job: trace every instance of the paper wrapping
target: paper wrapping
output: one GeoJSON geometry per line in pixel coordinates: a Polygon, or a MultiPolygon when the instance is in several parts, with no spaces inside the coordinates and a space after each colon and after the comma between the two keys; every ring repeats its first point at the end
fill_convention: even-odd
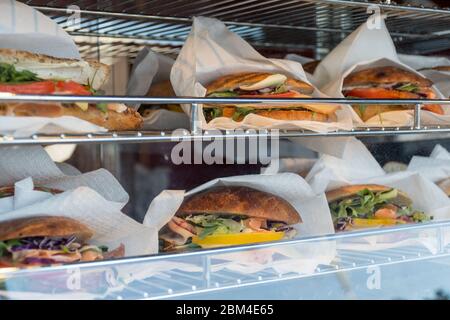
{"type": "MultiPolygon", "coordinates": [[[[22,3],[10,0],[0,2],[0,48],[5,48],[16,49],[63,58],[80,59],[80,55],[77,47],[70,35],[65,32],[60,26],[51,19],[40,12],[22,3]]],[[[74,117],[61,117],[57,118],[37,117],[12,117],[0,116],[0,135],[11,135],[15,137],[26,137],[36,133],[54,134],[61,133],[73,133],[106,132],[105,128],[74,117]]]]}
{"type": "MultiPolygon", "coordinates": [[[[194,18],[192,29],[171,71],[171,82],[177,96],[189,96],[204,97],[206,93],[205,85],[223,75],[245,72],[271,72],[282,73],[300,80],[308,82],[300,63],[287,60],[265,58],[240,37],[227,29],[223,23],[215,19],[199,17],[194,18]]],[[[349,130],[352,125],[350,113],[347,106],[341,106],[342,109],[337,111],[337,122],[328,123],[309,121],[283,121],[266,118],[253,114],[247,115],[242,122],[236,122],[231,119],[223,117],[215,118],[207,124],[200,105],[199,118],[200,126],[205,129],[267,128],[290,129],[296,129],[300,128],[315,131],[324,132],[339,129],[349,130]]],[[[312,96],[317,97],[327,97],[316,88],[312,96]]],[[[184,110],[189,114],[190,108],[184,105],[184,110]]]]}
{"type": "Polygon", "coordinates": [[[408,166],[407,170],[410,171],[417,172],[431,181],[435,182],[439,182],[450,177],[450,154],[445,148],[438,144],[434,148],[432,152],[429,157],[418,156],[414,156],[411,160],[408,166]]]}
{"type": "MultiPolygon", "coordinates": [[[[321,91],[330,96],[343,98],[342,89],[343,79],[352,72],[357,71],[371,67],[392,66],[402,68],[420,75],[421,74],[399,60],[394,44],[386,27],[384,19],[373,21],[376,17],[370,16],[368,20],[346,38],[324,58],[320,64],[318,65],[314,74],[315,81],[321,91]],[[379,28],[372,28],[373,24],[380,22],[379,28]]],[[[354,110],[351,110],[355,123],[359,126],[363,126],[367,125],[372,126],[376,125],[380,126],[409,126],[413,124],[413,110],[398,111],[382,113],[381,116],[376,116],[370,119],[365,124],[354,110]]],[[[445,115],[438,115],[428,111],[422,111],[422,124],[444,124],[450,122],[450,108],[444,108],[445,115]]],[[[445,98],[435,85],[433,88],[438,98],[445,98]]]]}
{"type": "MultiPolygon", "coordinates": [[[[408,194],[413,201],[413,208],[424,212],[436,221],[446,220],[450,218],[450,201],[447,197],[435,184],[418,173],[405,171],[386,175],[368,150],[362,152],[363,145],[355,139],[350,140],[341,159],[327,155],[323,155],[312,168],[306,179],[316,193],[332,190],[342,186],[356,184],[379,184],[397,188],[408,194]]],[[[423,230],[420,237],[414,238],[392,236],[374,236],[359,238],[355,241],[338,241],[337,247],[354,250],[379,250],[396,247],[421,244],[434,253],[438,247],[435,237],[426,235],[435,232],[423,230]]]]}
{"type": "MultiPolygon", "coordinates": [[[[173,59],[164,55],[155,52],[145,46],[138,54],[134,62],[127,90],[127,95],[134,96],[146,96],[152,84],[156,84],[170,79],[170,74],[174,61],[173,59]]],[[[174,130],[180,128],[189,128],[189,119],[186,114],[163,109],[156,109],[149,115],[145,117],[142,128],[145,130],[174,130]]],[[[136,104],[132,106],[137,110],[140,105],[136,104]]]]}
{"type": "MultiPolygon", "coordinates": [[[[425,68],[431,68],[441,66],[450,66],[450,59],[444,57],[426,56],[414,55],[398,54],[399,58],[402,62],[411,67],[417,70],[425,68]]],[[[446,98],[450,97],[450,71],[425,70],[418,71],[429,79],[434,82],[435,86],[439,89],[446,98]]]]}
{"type": "MultiPolygon", "coordinates": [[[[177,190],[165,190],[153,200],[144,219],[144,225],[151,224],[159,229],[169,222],[181,204],[184,198],[193,194],[212,187],[221,185],[230,186],[246,186],[277,195],[288,201],[300,214],[303,222],[294,226],[297,231],[297,237],[317,236],[334,233],[331,218],[326,200],[323,194],[316,195],[302,178],[295,174],[286,173],[274,175],[247,175],[215,179],[188,192],[177,190]]],[[[308,273],[313,272],[317,265],[330,263],[335,254],[334,242],[318,242],[298,245],[277,246],[265,249],[252,249],[236,253],[218,254],[213,256],[212,269],[217,270],[225,268],[239,271],[245,273],[252,273],[267,268],[273,268],[279,272],[293,272],[308,273]]],[[[170,262],[166,267],[170,268],[170,262]]]]}
{"type": "MultiPolygon", "coordinates": [[[[314,59],[291,53],[285,56],[284,59],[298,62],[303,65],[303,64],[314,61],[314,59]]],[[[306,71],[304,71],[306,76],[308,80],[311,84],[316,85],[314,75],[309,73],[306,71]]]]}

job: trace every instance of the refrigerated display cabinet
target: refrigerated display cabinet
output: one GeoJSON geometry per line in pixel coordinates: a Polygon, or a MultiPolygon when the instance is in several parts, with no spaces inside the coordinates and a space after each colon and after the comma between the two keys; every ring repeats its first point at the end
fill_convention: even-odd
{"type": "MultiPolygon", "coordinates": [[[[26,298],[159,299],[164,298],[245,299],[447,299],[450,292],[450,222],[441,221],[379,229],[325,235],[271,243],[206,250],[175,254],[163,254],[21,270],[0,270],[0,296],[7,299],[26,298]],[[409,240],[407,246],[400,245],[374,250],[362,250],[353,244],[378,238],[409,240]]],[[[52,18],[72,35],[85,58],[131,63],[139,50],[145,46],[175,57],[189,32],[192,16],[217,17],[266,56],[280,57],[293,52],[320,59],[368,18],[374,2],[337,0],[271,1],[199,1],[79,0],[23,0],[27,4],[34,7],[52,18]],[[67,6],[80,9],[80,22],[77,27],[68,26],[67,6]]],[[[127,214],[140,222],[152,198],[165,189],[189,189],[217,177],[260,172],[261,165],[174,166],[170,163],[168,155],[175,139],[189,141],[202,140],[201,130],[192,121],[191,128],[174,134],[169,131],[150,131],[47,135],[36,134],[26,139],[0,135],[0,147],[36,145],[77,144],[76,151],[69,161],[83,171],[105,167],[116,176],[130,194],[130,203],[124,208],[127,214]]],[[[421,106],[426,102],[450,106],[449,100],[424,101],[411,99],[405,102],[415,105],[413,127],[374,127],[324,133],[286,130],[281,131],[281,157],[306,155],[301,146],[288,139],[299,137],[311,139],[355,136],[363,141],[381,164],[391,160],[407,162],[413,154],[427,154],[437,142],[449,148],[450,126],[424,126],[421,122],[421,106]]],[[[441,6],[398,5],[387,1],[377,3],[379,9],[388,16],[386,22],[399,52],[425,55],[450,54],[450,10],[441,6]]],[[[122,96],[122,89],[114,87],[110,96],[28,96],[0,97],[1,101],[113,102],[157,104],[182,103],[190,105],[194,115],[200,103],[221,103],[221,99],[191,98],[158,98],[122,96]]],[[[268,136],[270,131],[223,132],[222,139],[237,139],[268,136]]],[[[362,104],[395,104],[396,100],[358,100],[362,104]]],[[[328,99],[319,101],[334,104],[353,102],[345,99],[328,99]]],[[[126,84],[126,74],[121,74],[115,79],[126,84]]],[[[301,101],[317,103],[315,98],[301,101]]],[[[265,99],[252,99],[259,103],[265,99]]],[[[228,100],[240,103],[239,99],[228,100]]]]}

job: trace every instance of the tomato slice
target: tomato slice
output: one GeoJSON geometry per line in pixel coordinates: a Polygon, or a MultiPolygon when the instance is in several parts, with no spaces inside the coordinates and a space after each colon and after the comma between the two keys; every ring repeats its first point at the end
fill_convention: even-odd
{"type": "Polygon", "coordinates": [[[0,84],[0,92],[7,92],[17,94],[52,94],[55,90],[55,82],[51,81],[40,81],[36,82],[17,84],[0,84]]]}
{"type": "Polygon", "coordinates": [[[73,81],[58,81],[56,84],[56,94],[63,94],[84,95],[92,95],[91,91],[90,91],[84,86],[73,81]]]}
{"type": "Polygon", "coordinates": [[[351,96],[360,98],[375,99],[416,99],[420,97],[417,94],[405,91],[394,90],[390,89],[382,88],[357,88],[345,92],[346,96],[351,96]]]}
{"type": "Polygon", "coordinates": [[[293,98],[298,96],[298,93],[290,91],[287,91],[289,92],[270,94],[271,93],[265,94],[246,95],[239,95],[239,97],[246,98],[293,98]]]}
{"type": "Polygon", "coordinates": [[[281,240],[284,236],[284,232],[267,231],[267,232],[238,233],[236,234],[221,234],[211,235],[206,237],[202,239],[198,237],[192,237],[192,243],[196,244],[204,248],[213,247],[218,247],[234,245],[241,245],[261,242],[265,242],[281,240]]]}

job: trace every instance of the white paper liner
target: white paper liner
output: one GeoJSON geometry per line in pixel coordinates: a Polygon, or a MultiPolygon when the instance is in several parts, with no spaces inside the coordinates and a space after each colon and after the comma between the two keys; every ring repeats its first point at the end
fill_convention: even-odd
{"type": "MultiPolygon", "coordinates": [[[[386,175],[368,150],[361,152],[362,145],[356,139],[349,142],[342,159],[324,155],[320,158],[306,178],[314,191],[320,193],[346,185],[359,184],[377,184],[389,186],[404,191],[413,201],[413,208],[424,212],[436,221],[446,220],[450,218],[450,201],[447,197],[435,184],[418,173],[405,171],[386,175]]],[[[372,236],[349,241],[338,241],[338,248],[357,250],[378,250],[416,244],[420,243],[431,251],[437,250],[437,244],[434,237],[427,238],[426,236],[430,232],[425,230],[422,237],[411,239],[400,239],[395,234],[391,236],[372,236]],[[356,247],[355,242],[359,243],[356,247]]]]}
{"type": "MultiPolygon", "coordinates": [[[[171,81],[177,96],[189,96],[204,97],[206,93],[205,85],[223,75],[245,72],[278,72],[308,82],[301,65],[293,61],[277,59],[267,59],[261,55],[245,41],[233,32],[229,31],[223,23],[217,20],[203,17],[194,18],[192,29],[172,69],[171,76],[171,81]]],[[[199,119],[201,128],[206,129],[267,128],[290,129],[296,129],[300,128],[314,131],[323,132],[339,129],[347,130],[351,128],[351,117],[348,106],[343,106],[336,112],[338,121],[330,123],[310,121],[283,121],[266,118],[253,114],[247,115],[242,122],[236,122],[231,119],[223,117],[215,118],[207,124],[200,105],[199,119]]],[[[317,97],[327,97],[316,88],[312,96],[317,97]]],[[[185,111],[189,114],[189,106],[184,106],[185,111]]]]}
{"type": "MultiPolygon", "coordinates": [[[[369,19],[345,39],[325,57],[317,67],[314,75],[315,81],[321,91],[330,96],[343,98],[342,89],[343,79],[352,72],[361,70],[370,67],[393,66],[401,68],[412,72],[421,75],[421,74],[399,60],[394,44],[386,27],[384,19],[379,19],[380,28],[372,28],[374,21],[372,15],[369,19]]],[[[375,125],[382,126],[409,126],[413,124],[413,110],[400,111],[393,113],[383,113],[379,116],[375,116],[364,123],[357,113],[352,110],[353,118],[355,122],[358,126],[371,126],[375,125]]],[[[422,123],[436,125],[450,123],[450,108],[444,108],[445,115],[440,115],[424,110],[422,112],[422,123]]],[[[436,86],[432,86],[438,98],[444,98],[444,95],[440,92],[436,86]]]]}
{"type": "MultiPolygon", "coordinates": [[[[285,56],[284,59],[298,62],[303,65],[310,62],[314,61],[314,59],[291,53],[285,56]]],[[[309,73],[306,71],[305,70],[305,74],[308,80],[311,84],[316,85],[314,75],[309,73]]]]}
{"type": "MultiPolygon", "coordinates": [[[[239,176],[215,179],[196,188],[186,193],[180,190],[165,190],[153,200],[144,219],[144,225],[151,224],[159,229],[169,221],[178,209],[185,197],[214,186],[225,185],[234,185],[245,186],[278,195],[286,200],[300,212],[303,222],[294,226],[297,231],[297,237],[315,236],[334,233],[331,218],[326,200],[323,194],[315,195],[305,181],[299,175],[288,173],[273,175],[253,175],[239,176]]],[[[280,272],[298,272],[311,273],[317,265],[329,263],[334,258],[334,242],[328,243],[316,243],[294,247],[287,247],[283,246],[267,249],[258,249],[258,255],[251,251],[217,255],[218,259],[226,260],[225,265],[217,264],[216,268],[238,269],[242,272],[251,273],[256,272],[267,267],[278,267],[280,272]],[[275,260],[273,256],[276,252],[285,258],[289,257],[292,263],[289,269],[289,262],[282,259],[275,260]]]]}
{"type": "Polygon", "coordinates": [[[64,191],[83,186],[91,188],[97,192],[107,200],[116,202],[120,210],[128,201],[129,197],[127,193],[111,173],[104,169],[100,169],[82,174],[71,168],[66,165],[61,165],[72,174],[65,173],[53,162],[49,156],[41,146],[23,146],[19,148],[13,147],[2,147],[0,151],[0,182],[0,186],[5,186],[12,185],[16,182],[25,178],[32,177],[35,184],[64,191]]]}
{"type": "Polygon", "coordinates": [[[415,156],[411,159],[407,169],[409,171],[417,172],[431,181],[436,182],[446,179],[450,177],[450,154],[445,148],[440,145],[436,145],[433,150],[429,157],[415,156]]]}

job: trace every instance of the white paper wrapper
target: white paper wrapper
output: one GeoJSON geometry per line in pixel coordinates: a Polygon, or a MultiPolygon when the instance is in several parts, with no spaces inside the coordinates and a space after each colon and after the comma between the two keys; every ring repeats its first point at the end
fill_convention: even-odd
{"type": "Polygon", "coordinates": [[[19,148],[13,147],[2,147],[0,150],[0,181],[0,186],[5,186],[12,185],[17,181],[30,177],[32,177],[35,183],[38,185],[65,191],[83,186],[93,189],[107,200],[115,202],[120,210],[128,201],[129,197],[127,193],[111,173],[104,169],[100,169],[82,174],[78,174],[73,169],[63,165],[65,172],[70,172],[69,175],[63,172],[51,159],[42,147],[38,146],[23,146],[19,148]]]}
{"type": "MultiPolygon", "coordinates": [[[[127,95],[136,96],[146,96],[152,84],[156,84],[170,79],[170,73],[174,62],[171,58],[158,53],[153,52],[150,48],[144,47],[139,53],[135,60],[127,89],[127,95]]],[[[151,115],[144,117],[143,130],[174,130],[180,128],[189,128],[189,119],[186,114],[162,109],[152,111],[151,115]]],[[[137,110],[141,105],[137,104],[133,106],[137,110]]]]}
{"type": "Polygon", "coordinates": [[[442,180],[446,179],[450,177],[450,154],[445,148],[440,145],[436,145],[429,157],[415,156],[412,158],[408,166],[408,171],[418,172],[419,173],[428,179],[434,182],[438,182],[442,180]]]}
{"type": "MultiPolygon", "coordinates": [[[[199,17],[194,18],[192,29],[172,69],[171,76],[171,81],[177,96],[189,96],[204,97],[206,93],[205,85],[219,77],[224,75],[243,72],[278,72],[308,82],[300,63],[292,61],[277,59],[268,59],[262,56],[245,41],[237,35],[229,31],[224,24],[215,19],[199,17]]],[[[333,123],[323,123],[311,121],[283,121],[266,118],[251,113],[241,122],[236,122],[224,117],[216,118],[207,124],[200,105],[199,120],[202,128],[206,129],[267,128],[277,128],[290,129],[301,128],[321,132],[339,129],[351,129],[351,116],[347,107],[342,106],[342,110],[337,111],[338,121],[333,123]]],[[[313,93],[313,97],[326,97],[317,89],[313,93]]],[[[185,111],[189,114],[189,108],[185,106],[185,111]]]]}
{"type": "MultiPolygon", "coordinates": [[[[294,226],[297,231],[297,237],[315,236],[334,233],[331,218],[324,194],[315,195],[303,179],[295,174],[285,173],[274,175],[249,175],[215,179],[196,188],[187,193],[179,190],[165,190],[153,200],[148,210],[144,221],[145,225],[151,224],[159,229],[165,225],[170,220],[177,210],[185,197],[214,186],[225,185],[234,185],[245,186],[272,193],[284,198],[300,212],[303,222],[294,226]]],[[[215,268],[227,268],[248,273],[256,272],[268,267],[279,267],[278,272],[312,272],[317,265],[322,263],[327,264],[334,258],[334,243],[311,243],[302,245],[295,248],[283,246],[267,249],[258,249],[258,254],[253,250],[230,254],[220,254],[213,258],[219,260],[217,264],[213,264],[215,268]],[[280,255],[284,258],[275,258],[275,253],[280,255]]]]}
{"type": "MultiPolygon", "coordinates": [[[[397,55],[395,47],[385,24],[384,19],[380,19],[380,28],[372,28],[368,26],[374,26],[373,17],[369,17],[369,19],[345,39],[323,59],[321,63],[318,65],[314,74],[315,80],[320,90],[329,96],[338,97],[344,97],[342,93],[342,86],[344,78],[352,72],[357,71],[371,67],[394,66],[413,72],[420,75],[417,71],[400,61],[397,55]]],[[[384,113],[379,116],[375,116],[364,123],[358,115],[352,110],[353,118],[356,124],[360,126],[368,125],[397,126],[408,126],[413,124],[413,111],[411,110],[384,113]]],[[[422,124],[444,124],[450,122],[450,108],[444,108],[445,115],[441,116],[427,111],[422,111],[422,124]]],[[[433,88],[438,98],[444,98],[443,94],[434,86],[433,88]]]]}
{"type": "MultiPolygon", "coordinates": [[[[7,48],[16,49],[63,58],[80,59],[80,55],[77,47],[71,37],[57,24],[53,20],[36,10],[20,2],[6,0],[0,2],[0,48],[7,48]]],[[[36,133],[54,134],[61,133],[76,133],[103,132],[107,131],[105,128],[95,125],[83,120],[73,117],[45,118],[47,117],[6,117],[0,116],[0,135],[11,135],[15,137],[26,137],[36,133]]]]}
{"type": "Polygon", "coordinates": [[[97,192],[87,187],[80,187],[55,195],[44,192],[33,190],[33,182],[31,178],[27,178],[16,183],[14,196],[0,199],[0,222],[35,216],[62,216],[72,218],[85,224],[95,233],[90,241],[94,245],[106,245],[112,249],[124,243],[127,256],[149,254],[157,251],[157,230],[151,227],[144,226],[122,213],[116,203],[105,199],[97,192]]]}
{"type": "MultiPolygon", "coordinates": [[[[345,185],[360,184],[379,184],[397,188],[408,194],[413,201],[413,207],[432,216],[436,221],[450,219],[450,201],[444,193],[433,183],[418,173],[405,171],[391,174],[385,174],[368,150],[361,152],[361,145],[356,143],[356,140],[350,142],[342,159],[329,156],[322,156],[315,165],[306,179],[310,184],[313,190],[318,193],[331,190],[345,185]]],[[[420,243],[432,251],[438,250],[434,237],[426,238],[426,231],[420,239],[405,239],[396,237],[374,236],[359,239],[350,243],[343,241],[338,241],[338,247],[355,250],[378,250],[400,246],[413,245],[420,243]]]]}

